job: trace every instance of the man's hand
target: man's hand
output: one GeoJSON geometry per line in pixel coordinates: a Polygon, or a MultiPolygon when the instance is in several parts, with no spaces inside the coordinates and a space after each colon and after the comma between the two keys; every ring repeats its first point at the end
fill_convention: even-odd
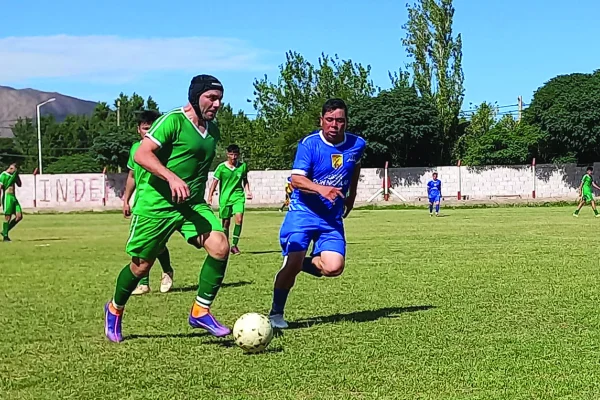
{"type": "Polygon", "coordinates": [[[254,197],[253,196],[252,192],[248,191],[246,194],[246,198],[249,200],[250,200],[254,197]]]}
{"type": "Polygon", "coordinates": [[[319,194],[326,199],[333,203],[336,201],[337,197],[345,198],[343,197],[345,197],[341,190],[341,189],[335,187],[327,186],[320,186],[318,190],[319,194]]]}
{"type": "Polygon", "coordinates": [[[356,197],[354,196],[350,196],[345,199],[345,211],[343,217],[344,218],[346,218],[352,210],[354,206],[356,197]]]}
{"type": "Polygon", "coordinates": [[[190,191],[188,186],[185,182],[175,175],[173,174],[168,180],[169,185],[171,190],[172,198],[175,203],[182,203],[188,200],[190,196],[190,191]]]}
{"type": "Polygon", "coordinates": [[[126,202],[124,202],[122,209],[123,214],[124,218],[129,218],[131,214],[131,212],[129,204],[126,202]]]}

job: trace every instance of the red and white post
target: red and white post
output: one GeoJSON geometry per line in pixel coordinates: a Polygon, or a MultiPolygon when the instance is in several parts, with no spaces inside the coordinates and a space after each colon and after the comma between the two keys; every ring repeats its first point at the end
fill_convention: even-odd
{"type": "Polygon", "coordinates": [[[102,175],[102,185],[103,189],[102,204],[104,206],[106,206],[106,198],[107,194],[106,185],[106,166],[103,170],[102,175]]]}
{"type": "Polygon", "coordinates": [[[382,181],[382,186],[384,198],[385,201],[389,201],[389,190],[391,186],[391,182],[388,173],[388,168],[389,162],[386,162],[385,164],[383,182],[382,181]]]}
{"type": "Polygon", "coordinates": [[[536,197],[536,162],[535,158],[533,158],[532,163],[532,167],[533,183],[532,198],[535,199],[536,197]]]}
{"type": "Polygon", "coordinates": [[[458,160],[457,166],[458,168],[458,186],[457,199],[460,200],[462,199],[461,192],[462,181],[461,180],[461,160],[458,160]]]}
{"type": "Polygon", "coordinates": [[[391,187],[391,181],[388,170],[389,162],[385,162],[384,175],[382,181],[382,187],[367,200],[367,202],[371,202],[380,195],[383,194],[385,201],[389,201],[390,193],[393,194],[401,200],[406,201],[407,200],[403,197],[396,191],[391,187]]]}

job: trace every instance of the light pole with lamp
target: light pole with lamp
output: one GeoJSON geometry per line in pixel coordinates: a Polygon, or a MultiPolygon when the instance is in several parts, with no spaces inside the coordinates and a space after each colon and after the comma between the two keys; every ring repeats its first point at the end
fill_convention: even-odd
{"type": "Polygon", "coordinates": [[[41,139],[41,135],[40,114],[40,110],[41,106],[54,101],[56,100],[55,98],[51,98],[37,105],[36,109],[37,111],[37,122],[38,144],[38,166],[40,175],[43,174],[42,167],[42,160],[41,139]]]}

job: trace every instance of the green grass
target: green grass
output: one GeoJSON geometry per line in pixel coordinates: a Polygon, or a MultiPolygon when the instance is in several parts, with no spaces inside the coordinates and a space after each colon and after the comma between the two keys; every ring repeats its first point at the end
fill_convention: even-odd
{"type": "MultiPolygon", "coordinates": [[[[175,273],[175,290],[167,294],[158,293],[159,267],[152,271],[151,280],[155,293],[130,299],[124,319],[125,342],[113,345],[104,339],[102,306],[112,295],[116,275],[127,261],[124,251],[129,222],[115,214],[59,215],[30,215],[12,232],[13,243],[0,243],[0,327],[0,399],[483,399],[573,399],[598,398],[600,391],[599,273],[595,235],[599,222],[587,207],[577,220],[571,216],[572,208],[545,208],[447,209],[445,218],[430,218],[424,210],[355,211],[347,221],[348,253],[347,269],[341,278],[319,279],[301,275],[288,303],[288,316],[295,328],[274,339],[267,353],[245,356],[229,339],[212,339],[186,325],[204,252],[188,246],[176,235],[169,242],[175,273]]],[[[231,259],[225,283],[214,307],[215,314],[231,326],[246,311],[269,312],[273,277],[281,263],[277,234],[283,215],[276,212],[248,213],[241,243],[243,254],[231,259]]]]}

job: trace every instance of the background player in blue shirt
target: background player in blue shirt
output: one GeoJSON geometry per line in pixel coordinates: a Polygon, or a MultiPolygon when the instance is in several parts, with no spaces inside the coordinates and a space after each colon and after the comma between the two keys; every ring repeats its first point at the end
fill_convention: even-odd
{"type": "Polygon", "coordinates": [[[283,316],[288,295],[295,282],[296,276],[302,271],[318,277],[323,276],[330,277],[339,276],[343,271],[345,264],[346,241],[344,231],[343,220],[353,208],[360,174],[360,161],[366,146],[365,140],[355,135],[345,132],[347,124],[347,106],[341,99],[330,99],[323,106],[320,120],[321,130],[306,137],[299,142],[292,171],[292,181],[293,189],[289,208],[280,230],[280,242],[284,259],[283,265],[275,279],[272,307],[270,313],[271,324],[276,328],[287,328],[288,325],[283,316]],[[310,257],[305,257],[311,241],[314,247],[310,257]]]}
{"type": "Polygon", "coordinates": [[[436,171],[432,175],[433,179],[428,182],[427,187],[429,202],[429,206],[430,216],[434,215],[433,214],[433,207],[435,204],[436,210],[436,216],[439,216],[440,201],[442,194],[441,190],[442,185],[440,180],[438,180],[438,175],[436,171]]]}

